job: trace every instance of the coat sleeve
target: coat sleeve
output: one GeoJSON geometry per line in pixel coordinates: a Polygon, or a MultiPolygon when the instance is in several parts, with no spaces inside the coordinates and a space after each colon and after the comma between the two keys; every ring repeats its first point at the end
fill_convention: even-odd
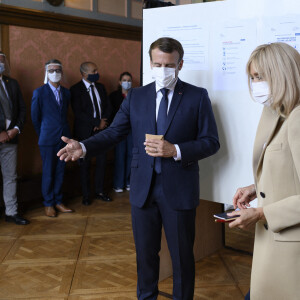
{"type": "Polygon", "coordinates": [[[33,93],[33,95],[31,105],[31,117],[34,128],[37,133],[38,137],[40,135],[41,121],[41,112],[39,92],[40,91],[36,90],[33,93]]]}
{"type": "Polygon", "coordinates": [[[87,152],[86,157],[94,156],[98,154],[103,153],[115,145],[125,137],[127,136],[131,128],[130,119],[130,105],[132,94],[132,89],[128,94],[127,98],[123,102],[113,122],[106,130],[102,131],[86,140],[82,141],[86,148],[87,152]]]}
{"type": "Polygon", "coordinates": [[[101,86],[101,98],[102,106],[101,104],[102,110],[103,110],[101,114],[101,118],[105,118],[110,122],[111,109],[109,99],[107,95],[107,93],[105,88],[102,84],[101,86]]]}
{"type": "Polygon", "coordinates": [[[18,103],[18,114],[15,127],[16,125],[22,132],[22,128],[23,129],[26,117],[26,106],[24,101],[23,98],[20,87],[17,81],[15,81],[16,89],[15,87],[16,93],[17,99],[16,99],[18,103]]]}
{"type": "Polygon", "coordinates": [[[210,101],[207,91],[204,88],[199,107],[198,118],[198,131],[197,138],[194,140],[178,144],[181,152],[181,161],[183,166],[188,165],[192,161],[197,161],[203,159],[212,155],[216,153],[220,147],[218,136],[217,126],[215,120],[210,101]]]}
{"type": "MultiPolygon", "coordinates": [[[[300,224],[300,194],[296,194],[271,204],[264,206],[264,213],[268,223],[269,228],[276,233],[281,231],[287,228],[300,224]]],[[[288,142],[290,149],[294,165],[294,182],[299,185],[300,179],[300,109],[297,110],[289,116],[288,125],[288,142]]]]}

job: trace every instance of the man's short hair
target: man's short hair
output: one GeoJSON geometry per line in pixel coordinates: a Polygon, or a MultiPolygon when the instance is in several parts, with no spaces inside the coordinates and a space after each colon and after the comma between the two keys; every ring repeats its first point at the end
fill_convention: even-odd
{"type": "Polygon", "coordinates": [[[95,63],[89,61],[87,62],[83,62],[80,66],[80,70],[81,74],[84,73],[86,73],[88,69],[88,65],[92,64],[95,65],[95,63]]]}
{"type": "Polygon", "coordinates": [[[60,64],[62,67],[62,63],[58,60],[56,59],[51,59],[45,63],[45,67],[47,67],[47,65],[52,64],[60,64]]]}
{"type": "Polygon", "coordinates": [[[161,51],[167,53],[172,53],[173,51],[177,51],[179,54],[179,62],[183,59],[184,51],[182,46],[180,42],[172,38],[167,37],[163,37],[158,39],[151,44],[149,49],[149,53],[151,61],[152,61],[152,50],[156,49],[157,48],[161,51]]]}

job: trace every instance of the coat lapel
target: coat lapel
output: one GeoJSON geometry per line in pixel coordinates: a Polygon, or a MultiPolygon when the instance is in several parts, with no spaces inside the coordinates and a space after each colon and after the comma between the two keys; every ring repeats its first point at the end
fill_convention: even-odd
{"type": "Polygon", "coordinates": [[[255,179],[257,180],[259,176],[261,170],[264,156],[267,145],[268,146],[272,139],[276,130],[280,117],[276,112],[268,107],[264,107],[257,131],[253,153],[253,167],[255,179]]]}
{"type": "Polygon", "coordinates": [[[153,82],[149,87],[148,91],[147,92],[147,96],[145,100],[146,114],[148,120],[149,128],[149,134],[156,134],[156,96],[155,82],[153,82]]]}
{"type": "Polygon", "coordinates": [[[13,96],[11,87],[10,80],[8,77],[4,76],[3,75],[3,80],[7,91],[9,103],[11,111],[13,111],[13,96]]]}
{"type": "Polygon", "coordinates": [[[179,105],[180,104],[183,93],[183,88],[184,86],[181,80],[179,78],[176,84],[172,100],[167,117],[167,122],[164,135],[167,131],[173,119],[179,105]]]}
{"type": "Polygon", "coordinates": [[[60,108],[57,102],[54,94],[49,85],[49,83],[46,84],[47,88],[48,94],[50,101],[52,101],[52,103],[54,103],[56,108],[59,110],[60,110],[60,108]]]}

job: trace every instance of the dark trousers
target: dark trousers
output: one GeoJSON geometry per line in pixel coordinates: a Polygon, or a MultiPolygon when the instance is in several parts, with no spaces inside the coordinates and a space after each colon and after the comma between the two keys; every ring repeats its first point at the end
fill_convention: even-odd
{"type": "MultiPolygon", "coordinates": [[[[91,160],[89,159],[83,159],[79,161],[80,166],[81,184],[83,197],[87,198],[91,196],[90,185],[91,185],[90,176],[90,172],[91,160]]],[[[95,193],[103,193],[103,189],[105,172],[106,154],[101,154],[97,156],[96,155],[95,177],[95,193]]]]}
{"type": "Polygon", "coordinates": [[[131,169],[132,151],[132,137],[131,133],[130,133],[125,140],[122,141],[116,145],[115,150],[114,172],[113,187],[116,188],[123,188],[129,185],[130,185],[130,173],[131,169]]]}
{"type": "Polygon", "coordinates": [[[153,179],[150,193],[146,204],[142,209],[132,205],[132,224],[136,248],[138,281],[137,286],[137,295],[139,300],[152,299],[157,299],[158,291],[159,267],[159,253],[161,246],[161,233],[163,225],[172,261],[173,271],[173,299],[178,300],[192,300],[194,292],[195,268],[193,250],[195,231],[195,219],[196,209],[188,210],[174,210],[167,205],[163,193],[161,179],[161,175],[155,174],[153,179]]]}
{"type": "Polygon", "coordinates": [[[59,143],[58,145],[52,146],[40,146],[40,152],[42,160],[42,194],[44,199],[43,206],[53,206],[57,204],[61,204],[63,196],[62,192],[62,188],[63,180],[64,176],[65,162],[60,160],[57,155],[57,152],[63,147],[64,143],[59,143]]]}

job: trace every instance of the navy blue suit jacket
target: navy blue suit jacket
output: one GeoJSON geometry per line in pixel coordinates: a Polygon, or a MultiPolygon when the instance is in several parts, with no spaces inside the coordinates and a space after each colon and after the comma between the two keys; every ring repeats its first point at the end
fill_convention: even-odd
{"type": "Polygon", "coordinates": [[[61,141],[61,136],[65,136],[70,137],[70,128],[68,124],[67,117],[68,108],[70,101],[70,94],[69,90],[61,86],[61,99],[63,105],[59,106],[54,95],[54,94],[48,84],[44,84],[44,85],[35,90],[34,90],[32,99],[31,110],[31,116],[33,125],[39,137],[38,142],[39,146],[53,146],[59,144],[61,141]]]}
{"type": "MultiPolygon", "coordinates": [[[[208,94],[206,90],[178,80],[168,114],[167,123],[164,139],[173,144],[178,144],[182,157],[181,161],[176,161],[172,158],[162,158],[161,163],[163,192],[171,208],[179,210],[195,208],[199,203],[199,173],[198,160],[205,158],[216,153],[219,148],[217,128],[208,94]]],[[[110,127],[106,130],[88,139],[83,142],[87,150],[87,156],[93,156],[100,152],[104,151],[118,142],[132,130],[133,141],[130,190],[130,200],[133,205],[141,207],[145,204],[150,189],[154,166],[154,158],[146,154],[144,143],[146,134],[156,134],[156,94],[154,82],[143,87],[131,89],[123,102],[110,127]]]]}

